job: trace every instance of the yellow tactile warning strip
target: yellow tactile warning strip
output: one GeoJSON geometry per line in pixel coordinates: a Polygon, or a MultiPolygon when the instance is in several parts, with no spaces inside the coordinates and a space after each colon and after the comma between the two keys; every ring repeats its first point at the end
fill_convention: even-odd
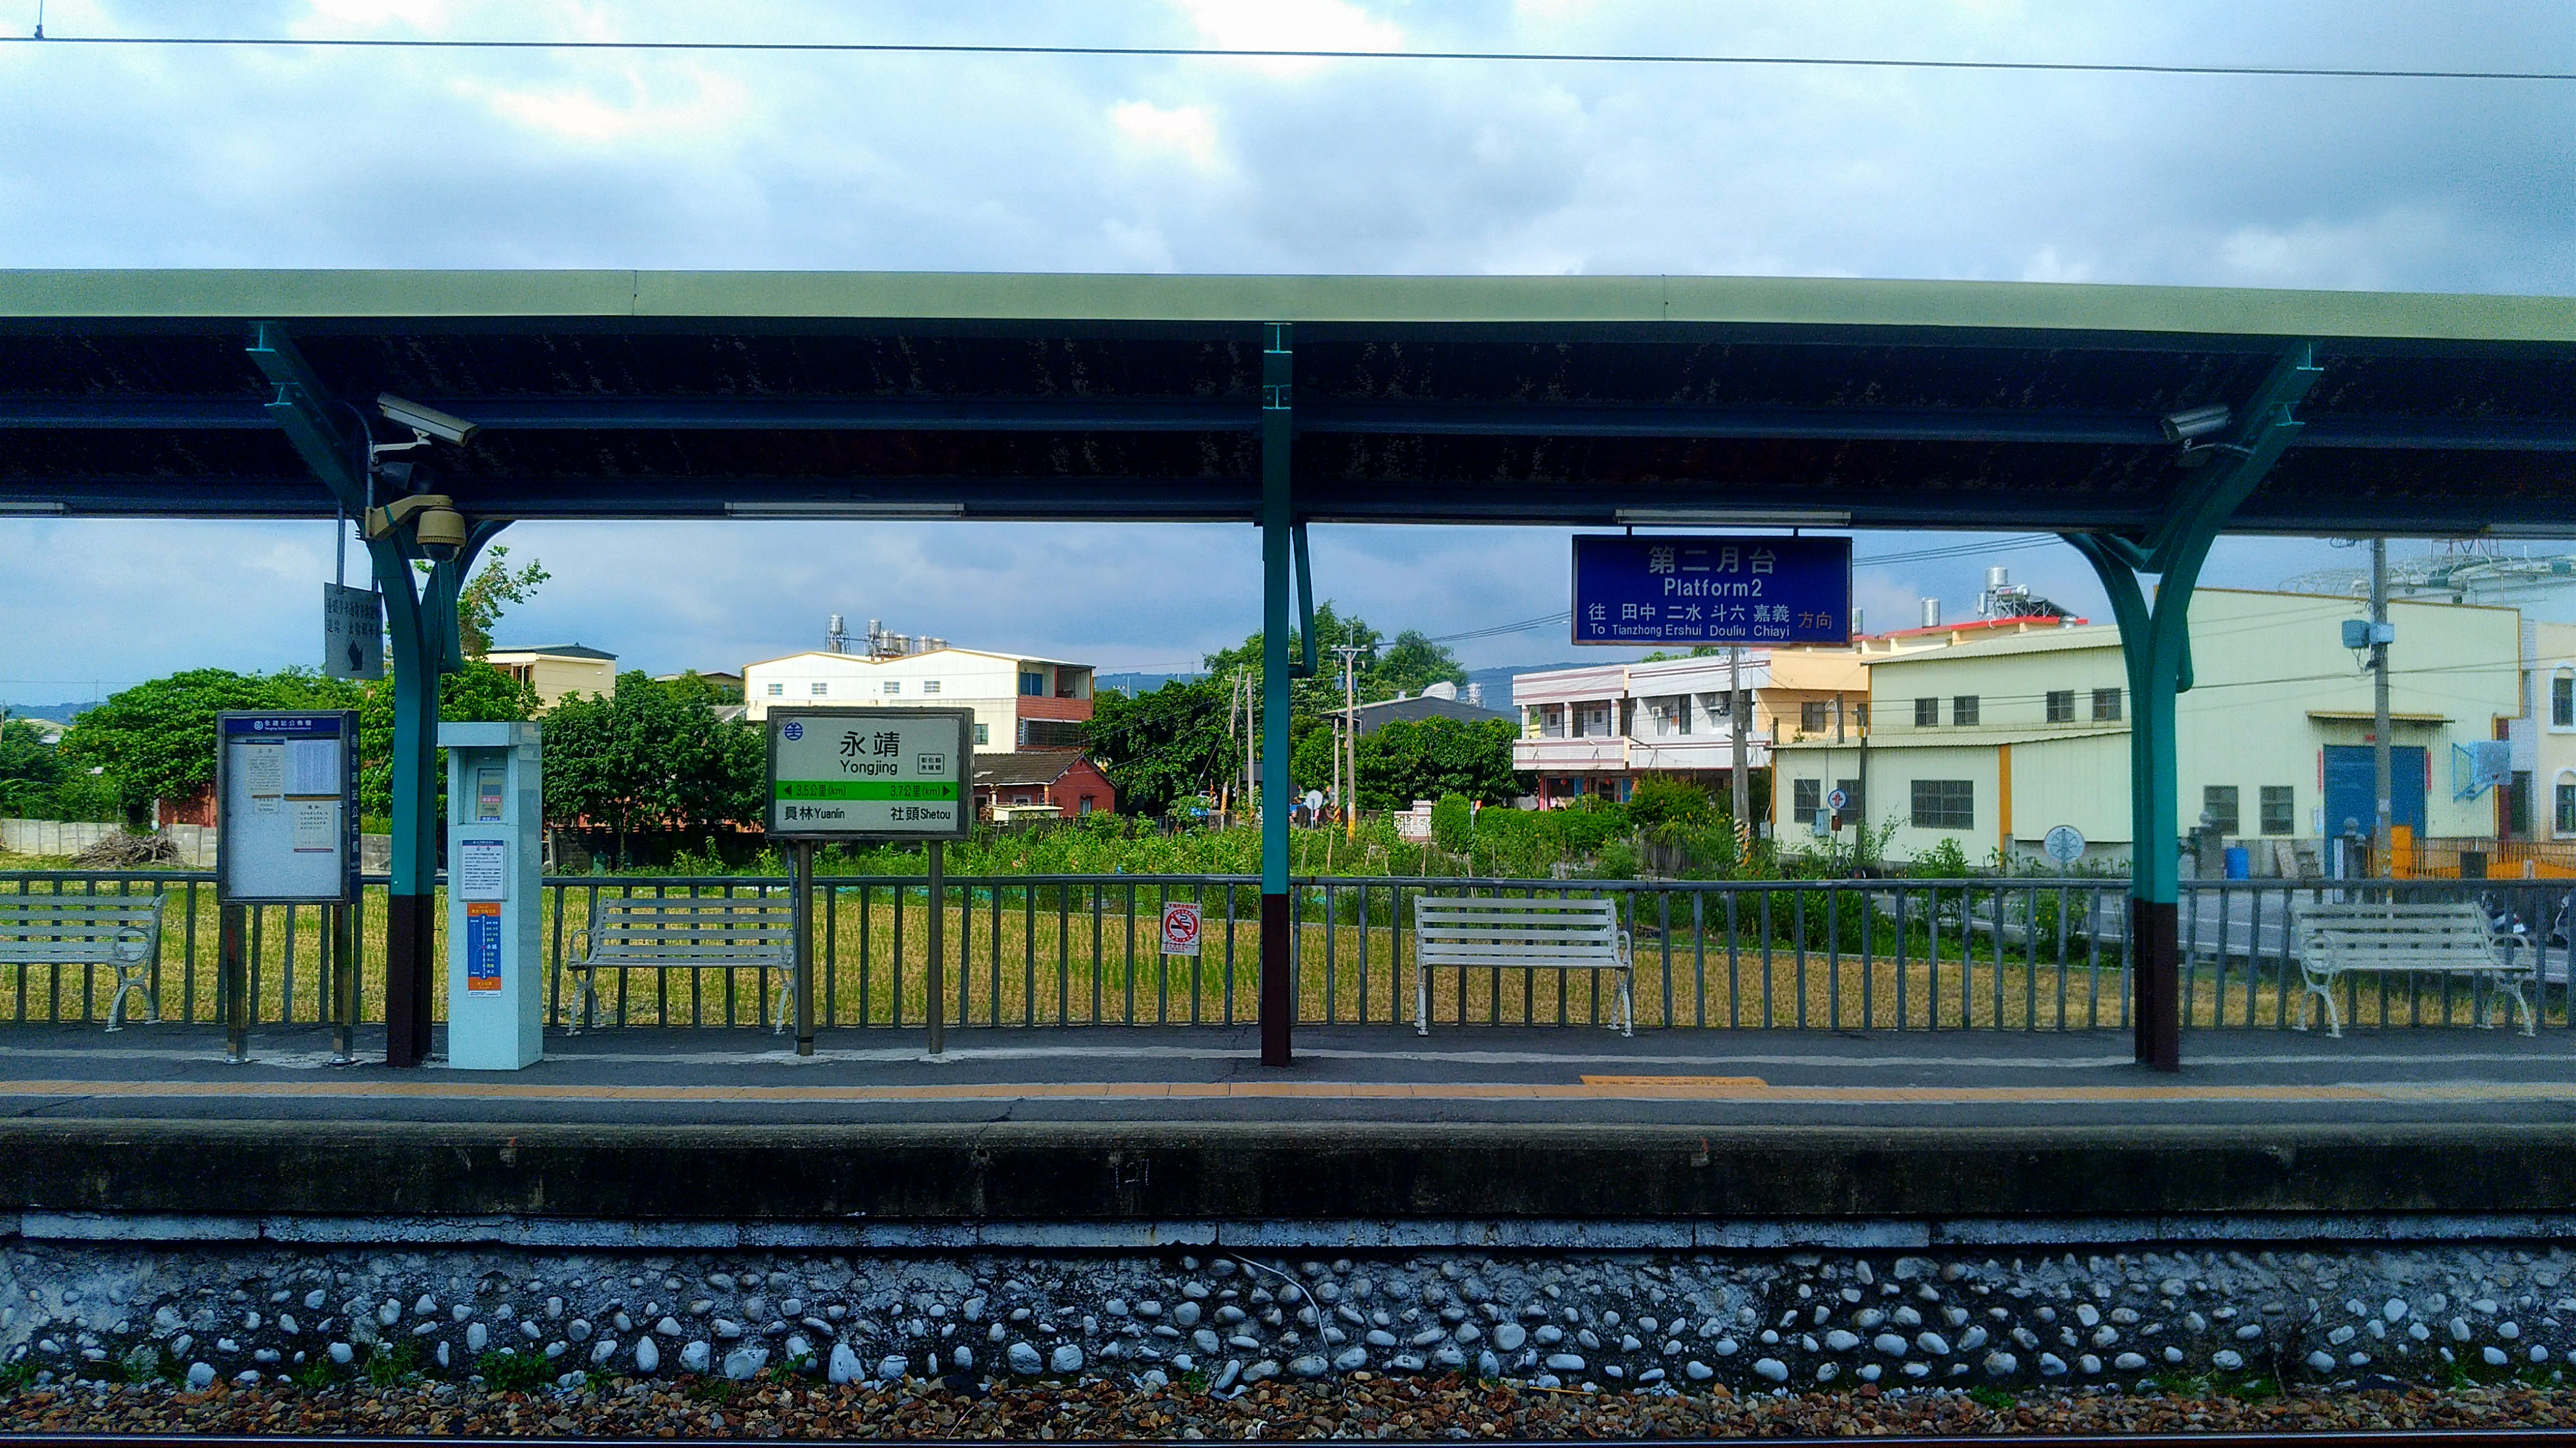
{"type": "Polygon", "coordinates": [[[1264,1099],[1450,1101],[1718,1101],[1842,1105],[2010,1105],[2039,1103],[2326,1102],[2441,1103],[2576,1102],[2576,1083],[2453,1082],[2320,1085],[1929,1086],[1773,1086],[1756,1077],[1584,1076],[1579,1083],[1167,1082],[1072,1082],[819,1086],[546,1084],[468,1079],[443,1075],[398,1082],[316,1081],[125,1081],[29,1080],[0,1082],[0,1098],[455,1100],[548,1102],[813,1104],[1039,1100],[1253,1100],[1264,1099]]]}

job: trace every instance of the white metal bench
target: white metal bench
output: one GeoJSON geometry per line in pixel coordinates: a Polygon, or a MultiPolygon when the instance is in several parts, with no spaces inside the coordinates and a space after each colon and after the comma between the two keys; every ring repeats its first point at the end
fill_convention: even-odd
{"type": "Polygon", "coordinates": [[[151,1008],[147,1021],[157,1022],[160,1010],[149,979],[160,936],[166,894],[147,895],[95,896],[35,894],[0,896],[0,964],[16,964],[22,971],[37,965],[107,965],[115,971],[116,980],[106,1030],[121,1031],[128,995],[140,994],[151,1008]]]}
{"type": "MultiPolygon", "coordinates": [[[[2523,1034],[2535,1034],[2534,1016],[2523,986],[2535,970],[2514,942],[2497,940],[2484,907],[2475,902],[2319,903],[2302,905],[2297,917],[2300,963],[2308,994],[2323,1001],[2332,1036],[2341,1037],[2339,1013],[2331,988],[2338,977],[2355,974],[2447,975],[2468,977],[2489,987],[2490,997],[2479,1008],[2480,1025],[2488,1025],[2492,995],[2509,992],[2523,1020],[2523,1034]]],[[[2311,1008],[2304,996],[2297,1029],[2306,1029],[2311,1008]]]]}
{"type": "Polygon", "coordinates": [[[1431,970],[1452,967],[1464,968],[1490,967],[1611,970],[1617,972],[1618,1030],[1633,1036],[1633,975],[1629,934],[1620,928],[1616,902],[1608,899],[1523,899],[1421,896],[1415,899],[1417,1034],[1428,1035],[1431,970]]]}
{"type": "Polygon", "coordinates": [[[779,971],[774,1027],[781,1034],[788,1028],[792,1003],[794,909],[785,899],[729,899],[696,897],[644,898],[593,897],[588,923],[568,941],[562,971],[575,982],[576,997],[569,1015],[572,1034],[581,1030],[585,1004],[594,1028],[602,1001],[595,982],[598,971],[761,968],[779,971]]]}

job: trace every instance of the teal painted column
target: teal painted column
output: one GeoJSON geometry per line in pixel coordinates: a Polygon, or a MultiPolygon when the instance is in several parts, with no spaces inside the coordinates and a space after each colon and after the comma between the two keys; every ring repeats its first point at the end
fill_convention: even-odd
{"type": "Polygon", "coordinates": [[[431,1055],[434,997],[443,972],[437,959],[435,895],[439,833],[436,734],[440,713],[440,675],[462,668],[456,614],[457,597],[480,549],[505,523],[495,521],[474,523],[458,559],[432,561],[425,579],[412,566],[410,551],[399,538],[370,542],[379,588],[385,599],[393,665],[395,731],[391,764],[391,853],[387,914],[386,985],[387,1065],[397,1067],[419,1066],[431,1055]]]}
{"type": "MultiPolygon", "coordinates": [[[[438,834],[435,736],[439,713],[439,675],[461,668],[456,613],[457,596],[478,552],[507,522],[491,519],[473,524],[459,558],[424,560],[408,523],[367,545],[387,618],[390,663],[395,675],[395,734],[391,764],[391,853],[387,919],[387,1065],[418,1066],[430,1052],[432,997],[436,981],[434,897],[438,834]],[[414,571],[414,560],[431,562],[425,580],[414,571]]],[[[369,505],[394,499],[374,497],[369,436],[362,416],[332,397],[279,322],[257,323],[246,353],[277,391],[264,410],[349,517],[363,518],[369,505]]]]}
{"type": "Polygon", "coordinates": [[[1290,597],[1293,517],[1290,494],[1293,358],[1291,325],[1276,322],[1266,327],[1261,396],[1262,494],[1260,517],[1263,566],[1263,649],[1261,713],[1260,815],[1262,835],[1260,1019],[1263,1064],[1272,1068],[1291,1065],[1293,1024],[1296,1005],[1289,872],[1290,597]]]}
{"type": "Polygon", "coordinates": [[[2064,535],[2093,566],[2109,598],[2120,633],[2130,698],[2132,892],[2131,959],[2133,1050],[2137,1061],[2168,1072],[2180,1070],[2180,1028],[2188,1012],[2180,988],[2178,698],[2192,687],[2188,606],[2209,551],[2225,524],[2301,431],[2292,409],[2321,375],[2312,344],[2302,343],[2280,360],[2249,402],[2227,441],[2187,445],[2175,464],[2198,463],[2175,489],[2162,518],[2144,543],[2113,535],[2064,535]],[[2159,577],[2151,603],[2140,575],[2152,573],[2159,577]]]}

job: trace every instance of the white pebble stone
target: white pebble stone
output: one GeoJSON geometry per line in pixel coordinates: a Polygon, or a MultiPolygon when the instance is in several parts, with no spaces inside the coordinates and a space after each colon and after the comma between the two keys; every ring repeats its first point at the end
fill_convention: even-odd
{"type": "Polygon", "coordinates": [[[2311,1352],[2304,1361],[2313,1370],[2320,1373],[2331,1372],[2337,1365],[2336,1359],[2330,1354],[2321,1350],[2311,1352]]]}
{"type": "Polygon", "coordinates": [[[1757,1360],[1753,1367],[1757,1374],[1766,1380],[1775,1383],[1785,1383],[1789,1375],[1789,1369],[1785,1363],[1775,1358],[1765,1357],[1757,1360]]]}

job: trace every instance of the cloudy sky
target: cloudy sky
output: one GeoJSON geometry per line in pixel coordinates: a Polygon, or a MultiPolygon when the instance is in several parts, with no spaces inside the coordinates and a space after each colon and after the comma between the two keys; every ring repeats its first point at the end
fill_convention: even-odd
{"type": "MultiPolygon", "coordinates": [[[[2546,293],[2576,288],[2576,84],[1456,62],[133,48],[0,44],[0,267],[601,267],[1243,272],[1796,274],[2546,293]]],[[[2576,71],[2566,0],[2428,5],[2387,0],[1836,0],[1138,0],[831,3],[512,0],[44,0],[50,34],[729,39],[1591,51],[2576,71]]],[[[1258,572],[1249,528],[522,524],[506,540],[555,576],[501,631],[505,642],[586,641],[647,669],[720,668],[818,643],[829,611],[971,644],[1144,668],[1174,668],[1255,626],[1258,572]],[[787,527],[836,545],[835,564],[780,569],[787,527]]],[[[199,663],[269,669],[317,654],[316,584],[333,566],[329,527],[0,521],[0,699],[55,701],[199,663]]],[[[1382,627],[1459,633],[1562,610],[1565,543],[1560,531],[1318,529],[1317,588],[1382,627]]],[[[1922,595],[1971,609],[1986,558],[1864,565],[1860,598],[1874,627],[1909,622],[1922,595]]],[[[2208,582],[2255,587],[2355,557],[2318,543],[2232,541],[2215,554],[2208,582]]],[[[2100,596],[2071,552],[2053,545],[1995,555],[2043,593],[2090,611],[2100,596]]],[[[1463,644],[1476,666],[1566,658],[1562,634],[1539,632],[1463,644]]],[[[0,0],[0,34],[28,34],[38,0],[0,0]]],[[[1861,557],[1920,550],[1925,538],[1862,537],[1861,557]]]]}

